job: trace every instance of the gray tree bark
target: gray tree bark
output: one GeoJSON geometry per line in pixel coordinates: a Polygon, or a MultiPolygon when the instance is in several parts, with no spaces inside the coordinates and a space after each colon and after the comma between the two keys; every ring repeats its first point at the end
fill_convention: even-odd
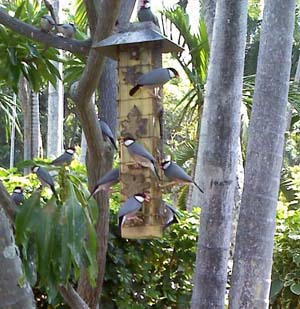
{"type": "MultiPolygon", "coordinates": [[[[97,200],[100,206],[99,211],[99,215],[96,226],[96,231],[98,236],[98,250],[97,254],[98,268],[97,284],[96,288],[92,288],[88,281],[86,272],[83,272],[79,282],[79,286],[78,289],[79,293],[86,301],[91,308],[96,308],[98,304],[101,295],[104,277],[109,229],[109,200],[106,192],[102,192],[97,195],[97,200]]],[[[100,97],[99,99],[100,115],[110,126],[115,135],[117,120],[117,71],[116,62],[110,59],[106,59],[105,65],[100,80],[100,97]]],[[[112,168],[113,158],[113,147],[108,143],[105,144],[100,161],[100,177],[105,173],[112,168]]],[[[118,18],[119,24],[121,24],[129,21],[132,12],[135,4],[135,0],[122,0],[118,18]]],[[[87,166],[89,177],[89,184],[95,184],[94,174],[95,164],[92,159],[92,155],[87,135],[86,134],[88,147],[87,162],[87,166]]]]}
{"type": "MultiPolygon", "coordinates": [[[[62,153],[63,149],[63,130],[64,108],[64,92],[63,83],[61,79],[57,79],[56,83],[56,87],[53,87],[51,83],[49,83],[48,92],[48,120],[47,143],[47,157],[52,158],[56,157],[62,153]]],[[[59,0],[53,0],[52,4],[56,17],[56,21],[59,22],[61,9],[62,9],[59,0]]],[[[63,64],[58,62],[53,62],[62,77],[63,77],[63,64]]],[[[61,58],[63,54],[63,51],[59,51],[61,58]]]]}
{"type": "Polygon", "coordinates": [[[229,252],[232,210],[234,203],[235,182],[237,162],[237,152],[240,127],[240,109],[242,93],[242,84],[246,35],[247,13],[247,0],[235,1],[218,0],[216,7],[210,62],[208,71],[207,88],[201,125],[200,138],[200,154],[201,178],[196,180],[205,190],[202,204],[195,274],[191,308],[224,308],[224,302],[227,272],[227,261],[229,252]]]}
{"type": "Polygon", "coordinates": [[[18,249],[14,241],[14,237],[11,225],[3,210],[2,205],[0,205],[0,276],[0,307],[7,309],[30,309],[35,308],[35,304],[33,294],[29,283],[26,281],[20,285],[19,281],[23,274],[22,273],[21,261],[18,249]]]}
{"type": "Polygon", "coordinates": [[[230,294],[230,308],[268,308],[271,270],[272,265],[273,238],[275,230],[276,209],[283,153],[287,101],[291,61],[291,56],[294,22],[295,0],[266,0],[262,25],[253,103],[249,132],[245,172],[245,180],[239,219],[237,234],[230,294]]]}
{"type": "Polygon", "coordinates": [[[210,45],[211,45],[213,33],[213,27],[215,15],[216,1],[217,0],[200,0],[200,4],[202,13],[204,16],[206,26],[207,30],[208,37],[210,45]]]}

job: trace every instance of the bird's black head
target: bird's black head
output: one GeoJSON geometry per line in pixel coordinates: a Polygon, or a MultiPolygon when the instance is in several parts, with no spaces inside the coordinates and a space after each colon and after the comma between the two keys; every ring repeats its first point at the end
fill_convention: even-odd
{"type": "Polygon", "coordinates": [[[39,169],[40,167],[37,165],[36,165],[31,168],[31,169],[33,173],[36,173],[39,169]]]}
{"type": "Polygon", "coordinates": [[[171,67],[167,68],[170,72],[171,79],[172,78],[178,78],[179,76],[179,74],[177,70],[173,68],[169,68],[171,67]]]}
{"type": "Polygon", "coordinates": [[[161,167],[164,171],[165,170],[171,165],[172,161],[170,160],[166,160],[161,163],[161,167]]]}
{"type": "Polygon", "coordinates": [[[23,193],[23,188],[20,186],[16,186],[13,191],[15,193],[23,193]]]}
{"type": "Polygon", "coordinates": [[[135,141],[135,139],[131,137],[126,137],[122,138],[122,143],[127,147],[134,143],[135,141]]]}

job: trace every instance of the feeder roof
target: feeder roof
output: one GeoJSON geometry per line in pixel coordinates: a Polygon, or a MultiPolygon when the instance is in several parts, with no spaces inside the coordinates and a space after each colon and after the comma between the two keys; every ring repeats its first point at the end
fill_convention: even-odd
{"type": "Polygon", "coordinates": [[[92,47],[100,50],[104,55],[117,60],[117,51],[119,46],[144,43],[158,42],[162,43],[162,53],[174,52],[178,52],[184,50],[180,46],[170,40],[166,37],[160,33],[160,29],[156,25],[151,22],[141,22],[137,23],[129,23],[120,27],[118,32],[113,34],[110,36],[99,42],[95,43],[92,47]]]}

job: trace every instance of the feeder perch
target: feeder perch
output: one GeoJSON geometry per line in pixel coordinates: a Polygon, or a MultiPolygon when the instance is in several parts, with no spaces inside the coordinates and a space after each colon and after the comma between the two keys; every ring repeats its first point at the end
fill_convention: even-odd
{"type": "MultiPolygon", "coordinates": [[[[140,89],[134,96],[130,96],[129,92],[140,75],[156,68],[162,67],[162,53],[182,51],[182,48],[162,35],[158,27],[151,22],[130,23],[123,26],[118,32],[103,40],[94,44],[93,47],[106,56],[118,61],[118,85],[119,89],[118,108],[119,131],[121,137],[133,137],[147,149],[158,160],[157,168],[162,179],[162,172],[159,166],[163,155],[162,106],[161,100],[151,94],[149,89],[140,89]]],[[[144,203],[142,211],[137,214],[138,220],[123,223],[121,234],[123,238],[132,238],[137,239],[158,237],[162,235],[164,222],[161,215],[162,195],[158,180],[151,170],[147,168],[137,168],[124,145],[120,148],[121,167],[120,171],[121,199],[122,203],[128,198],[139,192],[148,192],[151,198],[148,203],[144,203]]]]}

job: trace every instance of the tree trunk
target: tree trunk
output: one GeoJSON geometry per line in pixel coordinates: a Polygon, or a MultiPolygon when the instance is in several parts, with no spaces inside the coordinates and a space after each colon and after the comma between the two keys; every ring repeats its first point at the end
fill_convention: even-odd
{"type": "Polygon", "coordinates": [[[7,309],[30,309],[35,308],[33,293],[29,284],[26,280],[21,285],[19,281],[23,274],[22,273],[21,261],[18,249],[14,242],[14,237],[11,225],[6,216],[2,208],[2,205],[0,205],[0,278],[0,300],[1,302],[0,307],[7,309]]]}
{"type": "Polygon", "coordinates": [[[87,163],[86,162],[87,146],[86,138],[85,137],[84,132],[82,129],[81,138],[81,152],[79,161],[83,164],[87,163]]]}
{"type": "MultiPolygon", "coordinates": [[[[99,215],[96,226],[96,230],[98,237],[98,249],[97,256],[98,268],[97,285],[95,289],[91,287],[88,281],[86,272],[83,272],[79,282],[78,292],[84,300],[85,299],[88,304],[91,308],[97,308],[102,291],[105,269],[109,227],[109,200],[106,192],[100,192],[96,198],[99,206],[99,215]]],[[[110,59],[106,59],[105,65],[100,80],[100,115],[110,126],[114,134],[116,130],[117,118],[117,66],[116,62],[110,59]]],[[[107,147],[105,147],[100,164],[100,176],[102,175],[112,168],[113,158],[113,147],[107,143],[107,147]]],[[[135,4],[135,0],[122,0],[118,21],[121,24],[129,21],[132,12],[135,4]]],[[[89,184],[96,183],[91,172],[94,168],[94,163],[90,160],[88,151],[88,159],[87,168],[89,172],[89,184]]]]}
{"type": "Polygon", "coordinates": [[[13,121],[12,119],[11,125],[10,150],[10,161],[9,168],[13,168],[14,167],[15,153],[15,141],[16,123],[17,118],[16,109],[16,94],[13,94],[13,100],[12,115],[13,121]]]}
{"type": "Polygon", "coordinates": [[[275,229],[276,209],[283,152],[288,86],[291,62],[291,53],[294,23],[295,0],[267,0],[265,4],[262,26],[253,104],[249,132],[245,172],[245,180],[237,234],[230,294],[230,308],[268,308],[269,293],[272,262],[273,240],[275,229]]]}
{"type": "Polygon", "coordinates": [[[213,28],[215,15],[216,1],[217,0],[200,0],[200,4],[202,12],[202,13],[204,16],[206,26],[207,30],[208,38],[210,45],[211,45],[213,33],[213,28]]]}
{"type": "Polygon", "coordinates": [[[39,94],[32,91],[31,92],[31,152],[32,158],[36,158],[44,156],[43,155],[43,151],[41,134],[40,123],[39,102],[39,94]]]}
{"type": "MultiPolygon", "coordinates": [[[[24,148],[24,160],[29,160],[32,158],[31,147],[31,114],[30,95],[30,91],[28,81],[24,78],[26,77],[21,77],[19,81],[18,90],[18,95],[22,109],[23,113],[23,134],[24,142],[23,140],[24,148]]],[[[25,175],[31,172],[28,168],[27,168],[24,169],[24,173],[25,175]]]]}
{"type": "Polygon", "coordinates": [[[240,128],[240,109],[242,93],[242,85],[247,18],[247,0],[229,1],[221,0],[217,2],[213,34],[210,62],[207,81],[207,94],[205,100],[200,135],[200,154],[201,178],[195,180],[204,188],[204,192],[201,215],[198,246],[191,308],[224,308],[224,302],[227,272],[227,262],[229,250],[232,210],[234,203],[234,196],[237,159],[237,151],[240,128]]]}
{"type": "MultiPolygon", "coordinates": [[[[49,83],[48,92],[48,120],[47,143],[47,157],[52,158],[56,157],[62,153],[63,149],[63,131],[64,109],[64,92],[63,83],[61,79],[57,79],[56,84],[56,88],[53,87],[51,83],[49,83]]],[[[59,4],[59,0],[53,0],[52,3],[56,17],[57,22],[59,22],[61,8],[59,4]]],[[[58,62],[53,62],[53,63],[59,72],[61,77],[63,77],[63,64],[58,62]]],[[[63,51],[59,51],[61,58],[63,55],[63,51]]]]}

